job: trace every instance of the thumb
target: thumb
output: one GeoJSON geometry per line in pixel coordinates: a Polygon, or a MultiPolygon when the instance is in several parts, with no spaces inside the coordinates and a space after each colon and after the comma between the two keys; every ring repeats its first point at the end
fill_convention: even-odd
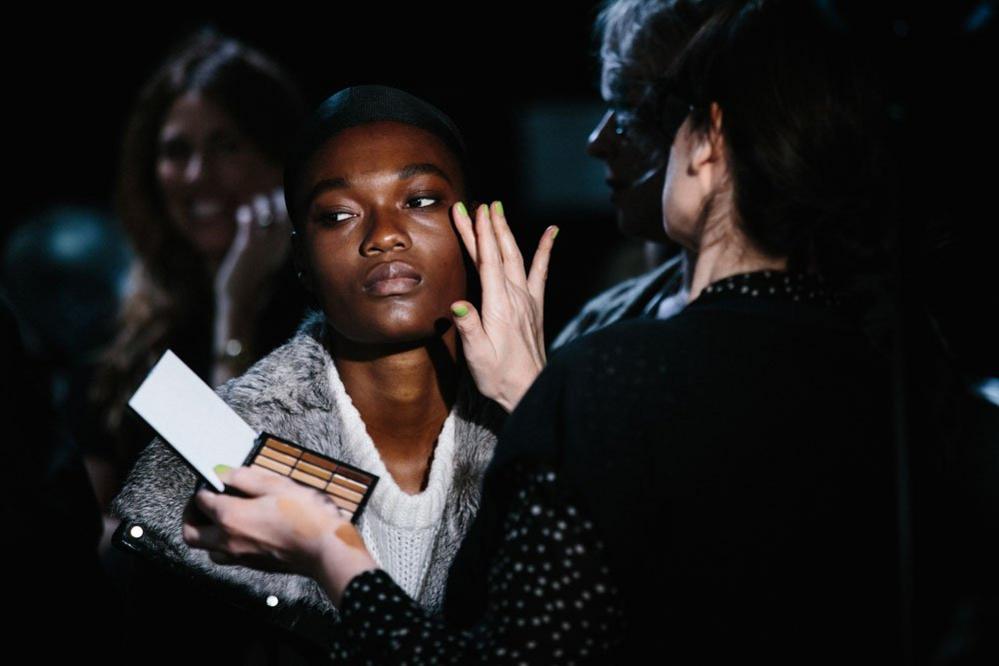
{"type": "Polygon", "coordinates": [[[464,352],[466,359],[473,361],[478,358],[484,358],[491,350],[491,344],[483,328],[479,314],[473,305],[467,301],[457,301],[451,305],[451,310],[456,327],[461,338],[464,352]]]}
{"type": "Polygon", "coordinates": [[[226,465],[218,465],[214,468],[218,477],[230,491],[234,489],[246,497],[254,497],[271,493],[280,492],[286,481],[293,484],[293,482],[277,473],[257,466],[240,466],[233,468],[226,465]]]}

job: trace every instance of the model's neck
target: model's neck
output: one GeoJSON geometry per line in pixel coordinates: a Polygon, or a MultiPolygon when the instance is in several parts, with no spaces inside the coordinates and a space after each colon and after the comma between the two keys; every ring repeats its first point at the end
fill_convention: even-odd
{"type": "Polygon", "coordinates": [[[360,345],[338,338],[331,343],[331,352],[339,374],[346,390],[376,442],[380,433],[393,440],[411,436],[417,439],[429,429],[435,436],[454,403],[457,384],[457,341],[455,331],[452,327],[442,335],[419,344],[395,345],[360,345]]]}

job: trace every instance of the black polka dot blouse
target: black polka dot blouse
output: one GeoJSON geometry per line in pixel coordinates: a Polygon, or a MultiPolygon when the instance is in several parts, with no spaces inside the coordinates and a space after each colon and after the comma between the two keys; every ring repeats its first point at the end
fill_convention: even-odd
{"type": "Polygon", "coordinates": [[[371,664],[529,664],[564,665],[604,661],[624,633],[619,592],[604,561],[604,546],[595,532],[591,521],[555,487],[559,483],[556,472],[546,469],[518,472],[522,482],[503,524],[505,536],[489,567],[487,611],[473,628],[459,631],[419,606],[381,569],[357,575],[345,589],[340,607],[350,651],[338,656],[371,664]]]}

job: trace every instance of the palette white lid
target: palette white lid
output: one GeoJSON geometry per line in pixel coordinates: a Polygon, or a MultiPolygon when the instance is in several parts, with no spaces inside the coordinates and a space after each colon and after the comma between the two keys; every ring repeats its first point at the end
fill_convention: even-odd
{"type": "Polygon", "coordinates": [[[150,372],[128,403],[151,427],[220,492],[224,491],[224,485],[213,470],[215,466],[221,464],[237,467],[243,464],[254,445],[257,433],[244,421],[172,351],[167,350],[150,372]]]}

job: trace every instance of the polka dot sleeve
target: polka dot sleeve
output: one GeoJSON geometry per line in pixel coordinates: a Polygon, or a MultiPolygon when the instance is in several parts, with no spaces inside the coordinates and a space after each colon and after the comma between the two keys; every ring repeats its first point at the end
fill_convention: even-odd
{"type": "Polygon", "coordinates": [[[504,523],[505,536],[489,567],[487,610],[474,627],[463,632],[447,626],[441,617],[432,615],[407,596],[383,570],[369,571],[354,578],[344,591],[341,606],[343,625],[360,660],[365,663],[432,664],[579,664],[606,658],[622,635],[623,623],[617,588],[611,578],[603,556],[604,547],[584,513],[559,492],[556,472],[538,469],[520,474],[522,483],[504,523]]]}

